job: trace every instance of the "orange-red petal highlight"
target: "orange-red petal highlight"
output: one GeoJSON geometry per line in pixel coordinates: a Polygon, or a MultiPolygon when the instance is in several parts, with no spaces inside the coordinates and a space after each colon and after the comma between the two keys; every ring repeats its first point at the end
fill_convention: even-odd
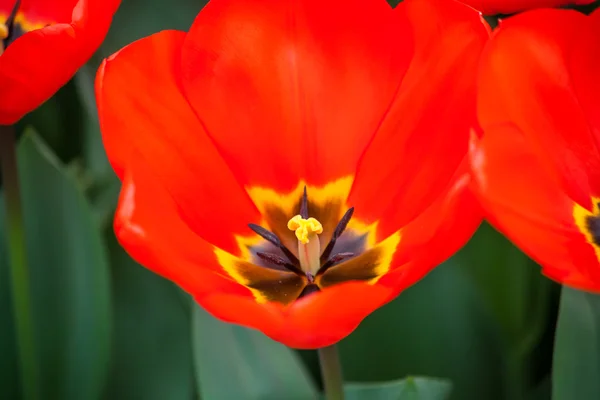
{"type": "MultiPolygon", "coordinates": [[[[21,15],[25,23],[29,25],[64,23],[70,23],[74,9],[79,0],[21,0],[17,18],[21,15]]],[[[87,3],[95,1],[93,0],[86,0],[87,3]]],[[[0,2],[6,2],[6,0],[0,0],[0,2]]]]}
{"type": "Polygon", "coordinates": [[[17,0],[0,0],[0,23],[4,23],[10,14],[13,8],[16,1],[17,0]]]}
{"type": "Polygon", "coordinates": [[[402,239],[395,254],[393,262],[393,268],[386,276],[382,277],[378,283],[391,287],[398,293],[416,282],[422,278],[435,267],[445,261],[453,254],[465,245],[480,225],[483,215],[480,205],[473,192],[473,179],[470,173],[469,160],[466,156],[448,186],[440,196],[421,214],[402,229],[402,239]]]}
{"type": "Polygon", "coordinates": [[[361,159],[348,204],[356,207],[356,214],[361,220],[372,222],[384,215],[394,215],[394,220],[385,222],[401,227],[422,212],[445,188],[466,153],[469,129],[475,124],[475,77],[479,55],[489,35],[488,28],[477,12],[460,3],[452,1],[418,0],[409,0],[400,4],[394,11],[395,17],[400,21],[408,20],[413,32],[415,54],[384,120],[377,134],[361,159]]]}
{"type": "Polygon", "coordinates": [[[360,282],[349,282],[332,287],[299,300],[287,308],[277,303],[269,303],[262,305],[243,297],[215,292],[209,295],[196,297],[197,302],[217,317],[227,322],[232,322],[260,330],[273,339],[293,348],[310,349],[322,347],[336,343],[352,332],[367,315],[392,299],[392,289],[379,285],[375,286],[360,282]]]}
{"type": "Polygon", "coordinates": [[[574,203],[561,188],[559,183],[541,166],[524,135],[512,125],[500,125],[486,130],[482,140],[473,138],[472,153],[472,164],[480,198],[491,223],[501,231],[526,253],[542,266],[544,274],[557,281],[576,288],[596,291],[600,290],[600,265],[594,250],[575,223],[573,216],[574,203]]]}
{"type": "Polygon", "coordinates": [[[221,0],[209,3],[196,19],[184,44],[182,59],[183,89],[210,136],[244,185],[269,187],[284,192],[291,190],[303,179],[318,186],[353,173],[358,159],[377,128],[412,56],[411,32],[406,21],[392,18],[392,10],[385,0],[307,0],[303,1],[221,0]]]}
{"type": "Polygon", "coordinates": [[[179,51],[185,37],[185,32],[173,31],[164,31],[131,44],[104,62],[99,71],[96,82],[96,90],[103,141],[109,158],[118,175],[123,177],[123,173],[132,157],[140,154],[150,170],[171,195],[178,207],[179,212],[194,231],[207,241],[234,254],[239,251],[233,234],[248,232],[247,223],[260,221],[257,211],[205,133],[202,126],[184,98],[176,82],[179,51]]]}
{"type": "MultiPolygon", "coordinates": [[[[574,93],[584,114],[588,121],[597,146],[600,146],[600,95],[600,79],[598,75],[598,65],[600,65],[600,9],[596,9],[590,16],[586,17],[587,23],[580,27],[579,36],[573,44],[566,63],[574,93]]],[[[598,194],[597,189],[594,185],[594,194],[598,194]]]]}
{"type": "Polygon", "coordinates": [[[217,291],[223,293],[234,294],[252,298],[249,291],[227,276],[221,268],[215,255],[214,246],[206,242],[193,232],[179,218],[175,204],[166,191],[157,181],[142,159],[138,158],[128,165],[124,178],[114,223],[115,232],[119,241],[131,256],[137,261],[158,274],[179,284],[183,289],[196,296],[217,291]]]}
{"type": "Polygon", "coordinates": [[[581,57],[581,52],[574,52],[575,47],[585,46],[586,51],[597,53],[600,33],[592,34],[594,19],[574,11],[546,9],[530,11],[505,20],[489,42],[482,56],[479,80],[478,107],[479,119],[483,129],[507,123],[512,124],[524,134],[543,165],[549,172],[558,176],[567,194],[574,200],[586,208],[591,209],[590,196],[600,194],[600,142],[598,136],[598,126],[590,125],[598,111],[589,108],[595,102],[588,103],[583,107],[578,95],[582,92],[588,93],[586,100],[590,98],[588,89],[582,89],[584,84],[588,85],[599,80],[592,72],[596,65],[581,66],[579,62],[572,62],[574,56],[581,57]]]}

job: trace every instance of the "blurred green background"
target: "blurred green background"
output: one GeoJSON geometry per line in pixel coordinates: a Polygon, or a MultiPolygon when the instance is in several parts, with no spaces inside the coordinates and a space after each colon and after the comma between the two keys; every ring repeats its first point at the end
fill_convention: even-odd
{"type": "MultiPolygon", "coordinates": [[[[197,0],[124,0],[107,38],[97,55],[53,98],[18,124],[21,139],[18,151],[25,211],[31,275],[33,313],[43,398],[48,399],[296,399],[313,399],[321,384],[315,351],[292,351],[253,331],[219,322],[194,305],[178,288],[133,262],[117,244],[110,226],[120,186],[107,161],[100,140],[93,91],[93,79],[100,60],[132,41],[163,29],[187,29],[204,3],[197,0]]],[[[540,269],[491,227],[485,224],[465,248],[391,303],[370,315],[356,331],[339,344],[346,381],[383,382],[416,375],[443,378],[452,382],[451,398],[460,400],[543,399],[575,400],[600,398],[600,300],[591,295],[565,289],[561,303],[561,288],[540,275],[540,269]]],[[[0,241],[0,399],[21,399],[5,243],[4,236],[0,241]]],[[[5,215],[1,212],[0,229],[5,215]]]]}

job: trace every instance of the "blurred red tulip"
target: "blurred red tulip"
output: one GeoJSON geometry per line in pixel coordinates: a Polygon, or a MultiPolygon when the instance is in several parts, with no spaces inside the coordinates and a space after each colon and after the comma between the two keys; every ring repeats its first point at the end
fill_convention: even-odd
{"type": "Polygon", "coordinates": [[[113,15],[120,4],[120,0],[0,0],[0,94],[0,125],[12,125],[26,114],[39,106],[50,97],[74,75],[78,68],[88,60],[100,45],[106,35],[113,15]]]}
{"type": "Polygon", "coordinates": [[[135,260],[181,286],[211,313],[221,319],[252,327],[291,347],[313,348],[331,345],[349,334],[369,313],[388,302],[463,245],[477,228],[482,217],[471,191],[467,157],[469,128],[475,123],[475,74],[480,53],[489,33],[477,12],[452,0],[407,0],[394,10],[383,0],[301,0],[213,0],[203,9],[188,32],[164,31],[131,44],[105,61],[98,72],[96,90],[103,140],[110,160],[123,185],[114,227],[121,243],[135,260]]]}
{"type": "Polygon", "coordinates": [[[597,73],[600,57],[600,12],[587,16],[572,10],[533,10],[507,19],[495,33],[484,51],[479,78],[478,114],[484,132],[483,139],[474,138],[472,145],[472,163],[482,201],[491,221],[495,225],[543,267],[544,274],[557,281],[576,288],[600,292],[600,221],[598,205],[600,198],[600,77],[597,73]]]}

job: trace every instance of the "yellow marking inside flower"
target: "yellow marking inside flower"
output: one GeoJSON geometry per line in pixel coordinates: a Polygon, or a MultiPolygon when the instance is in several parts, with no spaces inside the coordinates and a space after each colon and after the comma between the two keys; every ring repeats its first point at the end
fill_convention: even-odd
{"type": "Polygon", "coordinates": [[[28,20],[22,12],[18,12],[15,16],[14,23],[20,25],[21,29],[25,32],[29,32],[34,30],[43,28],[47,26],[55,24],[55,21],[43,22],[32,22],[28,20]]]}
{"type": "Polygon", "coordinates": [[[381,249],[382,256],[379,260],[378,266],[375,268],[375,272],[377,275],[377,277],[369,281],[370,284],[374,284],[385,274],[390,271],[392,261],[395,253],[401,241],[401,231],[396,231],[386,239],[378,244],[376,247],[381,249]]]}
{"type": "Polygon", "coordinates": [[[215,248],[215,254],[219,263],[226,271],[230,277],[247,288],[258,303],[265,303],[271,301],[276,301],[285,304],[295,300],[300,294],[305,286],[306,278],[299,276],[292,272],[282,271],[262,267],[241,259],[221,249],[215,248]]]}
{"type": "MultiPolygon", "coordinates": [[[[351,205],[345,203],[352,187],[354,176],[345,176],[323,186],[314,186],[302,179],[294,189],[288,193],[281,193],[269,188],[259,187],[247,187],[247,192],[260,212],[264,215],[275,205],[288,216],[298,214],[298,203],[302,196],[305,187],[307,187],[309,202],[319,208],[324,209],[329,204],[339,204],[337,211],[328,215],[333,223],[317,217],[320,222],[325,225],[324,233],[321,237],[322,245],[327,245],[327,227],[334,227],[351,205]]],[[[380,238],[376,237],[377,220],[370,224],[366,224],[356,218],[351,218],[347,228],[366,235],[367,248],[374,246],[380,238]]],[[[238,242],[241,246],[245,244],[252,245],[254,240],[247,238],[237,237],[238,242]]],[[[273,228],[265,218],[259,224],[272,230],[273,228]]],[[[313,214],[313,210],[309,208],[309,214],[313,214]]]]}
{"type": "MultiPolygon", "coordinates": [[[[263,217],[271,208],[277,208],[286,215],[286,223],[290,215],[295,215],[298,211],[298,203],[301,198],[305,187],[307,187],[310,202],[320,207],[333,202],[340,202],[347,198],[353,183],[353,176],[347,176],[322,186],[313,186],[301,179],[296,188],[287,193],[281,193],[270,188],[260,187],[249,187],[245,189],[263,217]]],[[[236,235],[235,239],[240,249],[240,259],[251,260],[250,248],[262,242],[264,239],[257,235],[246,236],[236,235]]],[[[367,247],[375,245],[376,240],[373,234],[377,223],[366,225],[355,219],[351,219],[347,227],[367,235],[367,247]]],[[[337,214],[331,216],[337,223],[348,208],[344,201],[337,214]]],[[[273,231],[275,227],[264,217],[258,224],[273,231]]],[[[278,234],[282,232],[274,232],[278,234]]]]}
{"type": "Polygon", "coordinates": [[[263,187],[247,187],[246,191],[262,215],[261,221],[248,221],[259,225],[273,232],[281,241],[285,247],[294,253],[298,259],[300,266],[307,276],[303,277],[290,272],[284,272],[256,265],[255,246],[263,245],[266,240],[257,234],[241,235],[234,235],[240,251],[231,254],[215,247],[215,253],[222,268],[231,278],[248,288],[257,302],[262,303],[274,301],[289,305],[294,301],[308,282],[307,277],[313,276],[318,286],[324,287],[351,280],[358,280],[374,285],[379,278],[390,270],[393,257],[401,240],[401,229],[386,237],[378,237],[378,221],[366,223],[355,216],[348,223],[346,230],[363,239],[364,247],[361,254],[332,267],[322,275],[316,275],[321,266],[320,259],[321,251],[329,242],[335,228],[350,206],[346,201],[351,190],[354,177],[347,176],[321,186],[314,186],[301,179],[295,188],[287,192],[283,192],[263,187]],[[308,213],[310,217],[305,219],[298,215],[305,187],[308,194],[308,213]]]}
{"type": "Polygon", "coordinates": [[[597,257],[600,261],[600,247],[597,243],[597,241],[592,232],[590,226],[590,220],[594,218],[596,219],[600,219],[600,208],[598,205],[600,202],[600,198],[596,197],[592,197],[592,205],[593,203],[592,211],[588,211],[587,209],[576,203],[574,203],[573,210],[573,216],[575,223],[581,232],[585,237],[587,242],[594,248],[597,257]]]}
{"type": "Polygon", "coordinates": [[[374,247],[355,257],[331,267],[321,275],[316,276],[315,281],[319,287],[324,288],[343,282],[354,280],[364,281],[369,284],[373,285],[384,275],[390,270],[394,255],[401,241],[401,231],[396,231],[386,239],[378,244],[374,247]]]}
{"type": "MultiPolygon", "coordinates": [[[[331,215],[333,226],[341,219],[346,210],[350,207],[345,201],[349,194],[354,180],[354,176],[347,176],[322,186],[314,186],[301,179],[296,188],[287,193],[282,193],[269,188],[261,187],[249,187],[245,189],[260,212],[264,216],[272,208],[276,207],[287,215],[295,215],[298,211],[298,202],[301,198],[305,187],[308,189],[310,203],[322,208],[329,204],[337,202],[341,203],[338,212],[331,215]]],[[[366,249],[372,248],[383,238],[377,238],[377,231],[378,221],[367,224],[354,217],[349,221],[347,229],[366,236],[366,249]]],[[[246,260],[251,260],[250,248],[260,243],[264,240],[258,235],[245,236],[235,235],[236,241],[240,249],[239,257],[246,260]]],[[[274,228],[264,217],[258,224],[274,232],[274,228]]],[[[328,245],[321,234],[322,247],[328,245]]],[[[318,222],[324,223],[323,219],[318,222]]],[[[282,232],[275,232],[277,234],[282,232]]]]}
{"type": "Polygon", "coordinates": [[[302,244],[306,244],[317,235],[323,233],[323,228],[320,222],[316,219],[311,217],[307,219],[303,219],[301,215],[296,215],[289,220],[287,226],[289,230],[295,231],[295,235],[302,244]]]}
{"type": "MultiPolygon", "coordinates": [[[[247,192],[261,213],[265,213],[270,205],[277,204],[282,210],[290,215],[294,215],[298,213],[297,205],[303,194],[304,189],[306,186],[310,201],[320,206],[333,201],[345,201],[351,190],[354,178],[351,176],[347,176],[322,186],[317,186],[311,185],[302,179],[295,188],[288,193],[283,194],[270,188],[258,187],[251,187],[247,188],[247,192]]],[[[339,219],[343,214],[347,208],[344,206],[340,212],[339,219]]]]}
{"type": "MultiPolygon", "coordinates": [[[[18,26],[22,32],[28,32],[46,27],[47,26],[55,24],[54,22],[31,22],[26,18],[25,14],[21,12],[17,12],[13,22],[14,26],[18,26]]],[[[7,26],[6,22],[9,16],[0,13],[0,21],[5,21],[0,24],[0,41],[4,41],[9,37],[10,33],[9,27],[7,26]]],[[[0,54],[1,56],[5,49],[3,43],[0,43],[0,54]]]]}

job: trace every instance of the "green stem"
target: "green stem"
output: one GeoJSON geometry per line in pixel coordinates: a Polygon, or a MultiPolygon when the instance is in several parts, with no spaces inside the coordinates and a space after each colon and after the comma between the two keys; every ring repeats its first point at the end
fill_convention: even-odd
{"type": "Polygon", "coordinates": [[[39,399],[39,394],[34,335],[30,290],[30,282],[27,262],[23,218],[20,195],[16,151],[16,141],[14,128],[10,126],[0,126],[0,163],[6,208],[6,229],[11,279],[11,286],[13,310],[13,316],[15,323],[19,365],[23,398],[27,400],[39,399]]]}
{"type": "Polygon", "coordinates": [[[328,400],[344,400],[342,371],[337,347],[335,344],[330,346],[318,349],[321,370],[324,388],[325,390],[325,398],[328,400]]]}

